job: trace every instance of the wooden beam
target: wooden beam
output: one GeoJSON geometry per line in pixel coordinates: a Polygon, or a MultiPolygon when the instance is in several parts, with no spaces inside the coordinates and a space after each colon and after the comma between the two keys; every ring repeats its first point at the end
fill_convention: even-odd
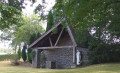
{"type": "Polygon", "coordinates": [[[72,41],[74,46],[78,46],[77,45],[74,38],[70,28],[71,27],[67,26],[67,29],[70,37],[72,41]]]}
{"type": "Polygon", "coordinates": [[[49,47],[37,47],[32,49],[50,49],[63,48],[73,48],[75,46],[53,46],[49,47]]]}
{"type": "Polygon", "coordinates": [[[73,63],[76,64],[76,47],[74,45],[73,50],[73,63]]]}
{"type": "Polygon", "coordinates": [[[53,46],[52,42],[50,37],[49,36],[50,45],[53,46]]]}
{"type": "Polygon", "coordinates": [[[28,47],[31,48],[42,39],[46,36],[56,28],[61,24],[61,22],[65,20],[65,18],[62,18],[56,25],[55,23],[55,27],[54,25],[50,30],[45,33],[39,38],[28,47]]]}
{"type": "Polygon", "coordinates": [[[62,34],[64,29],[62,29],[58,37],[54,46],[56,46],[62,34]]]}

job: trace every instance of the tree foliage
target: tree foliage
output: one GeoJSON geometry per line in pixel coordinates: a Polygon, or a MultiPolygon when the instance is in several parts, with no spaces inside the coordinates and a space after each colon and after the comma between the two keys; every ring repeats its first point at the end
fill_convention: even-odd
{"type": "Polygon", "coordinates": [[[85,48],[88,48],[88,43],[90,39],[90,35],[88,30],[81,30],[81,31],[77,29],[75,29],[75,39],[78,45],[85,48]]]}
{"type": "Polygon", "coordinates": [[[0,29],[9,28],[11,26],[21,26],[22,24],[22,22],[21,11],[20,11],[14,7],[0,3],[0,29]]]}
{"type": "Polygon", "coordinates": [[[19,60],[22,56],[21,48],[19,48],[18,51],[17,55],[18,53],[18,58],[19,60]]]}
{"type": "Polygon", "coordinates": [[[24,16],[24,25],[20,27],[16,30],[15,31],[13,34],[14,34],[13,44],[17,44],[15,43],[20,44],[22,42],[27,43],[25,44],[29,44],[29,40],[32,34],[33,36],[34,32],[36,34],[39,32],[41,35],[44,31],[44,30],[41,25],[42,23],[43,22],[39,21],[39,18],[35,15],[30,16],[32,17],[28,17],[24,16]],[[26,36],[26,34],[27,34],[27,35],[26,36]]]}
{"type": "MultiPolygon", "coordinates": [[[[23,6],[24,2],[24,0],[0,0],[0,30],[5,29],[3,28],[8,28],[12,26],[15,26],[13,27],[17,26],[21,26],[23,21],[22,18],[22,9],[26,8],[23,6]]],[[[28,0],[31,1],[33,3],[35,3],[35,0],[28,0]]]]}
{"type": "Polygon", "coordinates": [[[119,55],[120,57],[120,45],[118,44],[112,44],[114,43],[110,44],[107,44],[101,40],[95,39],[96,38],[91,38],[89,44],[89,50],[88,48],[89,52],[89,55],[88,53],[89,57],[89,63],[92,64],[104,63],[113,62],[120,62],[119,55]]]}
{"type": "Polygon", "coordinates": [[[120,9],[118,9],[120,5],[120,1],[118,0],[96,0],[98,1],[94,0],[75,0],[77,1],[71,0],[56,0],[56,3],[53,10],[58,10],[56,11],[60,14],[58,15],[62,17],[66,16],[66,20],[67,24],[71,24],[75,27],[77,27],[80,29],[78,30],[88,29],[88,27],[90,27],[95,26],[100,28],[98,29],[104,30],[101,28],[107,29],[111,33],[118,34],[119,30],[119,27],[118,29],[120,22],[119,24],[118,18],[119,20],[119,13],[120,9]]]}
{"type": "Polygon", "coordinates": [[[52,27],[54,24],[54,20],[52,11],[50,11],[47,18],[47,26],[46,31],[48,31],[51,27],[52,29],[52,27]]]}
{"type": "Polygon", "coordinates": [[[8,0],[7,6],[8,5],[14,7],[19,10],[22,11],[22,8],[24,8],[23,3],[25,2],[22,0],[8,0]]]}
{"type": "Polygon", "coordinates": [[[26,45],[24,45],[22,51],[22,58],[25,63],[27,59],[26,51],[26,47],[27,49],[26,45]]]}
{"type": "Polygon", "coordinates": [[[39,33],[33,33],[30,37],[29,42],[29,46],[31,44],[41,36],[42,35],[38,32],[39,33]]]}
{"type": "Polygon", "coordinates": [[[29,47],[27,51],[28,51],[27,55],[28,57],[28,62],[32,63],[32,57],[33,59],[32,54],[32,49],[30,48],[29,47]]]}
{"type": "MultiPolygon", "coordinates": [[[[38,32],[39,33],[33,33],[30,37],[29,41],[29,45],[30,45],[42,35],[38,32]]],[[[28,60],[31,64],[32,63],[32,59],[34,55],[34,51],[30,48],[27,49],[28,53],[27,52],[28,56],[28,60]]]]}
{"type": "Polygon", "coordinates": [[[76,37],[76,41],[81,44],[87,41],[90,43],[88,43],[89,55],[89,59],[91,63],[98,63],[109,62],[113,62],[113,58],[114,60],[115,61],[120,61],[118,58],[120,54],[119,53],[120,50],[118,45],[120,42],[116,43],[117,42],[113,39],[119,39],[120,35],[120,28],[119,30],[120,24],[119,20],[120,18],[120,13],[119,15],[120,9],[120,1],[118,0],[56,0],[56,3],[53,9],[57,14],[57,17],[64,17],[67,19],[62,23],[65,24],[72,26],[75,30],[76,37]]]}

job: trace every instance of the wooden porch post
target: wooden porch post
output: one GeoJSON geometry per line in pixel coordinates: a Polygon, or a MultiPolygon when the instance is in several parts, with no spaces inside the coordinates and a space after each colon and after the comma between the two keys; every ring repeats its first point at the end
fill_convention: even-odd
{"type": "Polygon", "coordinates": [[[41,50],[39,49],[34,49],[35,53],[35,55],[33,57],[32,62],[32,66],[35,68],[40,68],[40,56],[41,50]]]}
{"type": "Polygon", "coordinates": [[[76,64],[76,47],[74,45],[73,50],[73,63],[76,64]]]}

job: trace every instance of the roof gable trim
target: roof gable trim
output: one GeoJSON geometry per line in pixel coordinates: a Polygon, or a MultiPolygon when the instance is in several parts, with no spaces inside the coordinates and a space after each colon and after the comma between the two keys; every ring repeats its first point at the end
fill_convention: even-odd
{"type": "Polygon", "coordinates": [[[28,47],[30,48],[32,47],[43,38],[48,34],[51,32],[57,27],[61,24],[61,22],[65,20],[65,18],[63,18],[56,24],[55,25],[55,26],[50,29],[50,30],[45,33],[39,38],[28,47]]]}

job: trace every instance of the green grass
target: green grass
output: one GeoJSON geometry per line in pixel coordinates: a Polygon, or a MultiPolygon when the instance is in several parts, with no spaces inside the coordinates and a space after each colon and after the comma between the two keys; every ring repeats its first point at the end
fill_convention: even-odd
{"type": "Polygon", "coordinates": [[[16,66],[12,66],[11,67],[10,62],[0,62],[0,73],[120,73],[120,63],[105,64],[103,64],[93,65],[81,68],[71,69],[40,69],[32,68],[24,67],[16,66]]]}

